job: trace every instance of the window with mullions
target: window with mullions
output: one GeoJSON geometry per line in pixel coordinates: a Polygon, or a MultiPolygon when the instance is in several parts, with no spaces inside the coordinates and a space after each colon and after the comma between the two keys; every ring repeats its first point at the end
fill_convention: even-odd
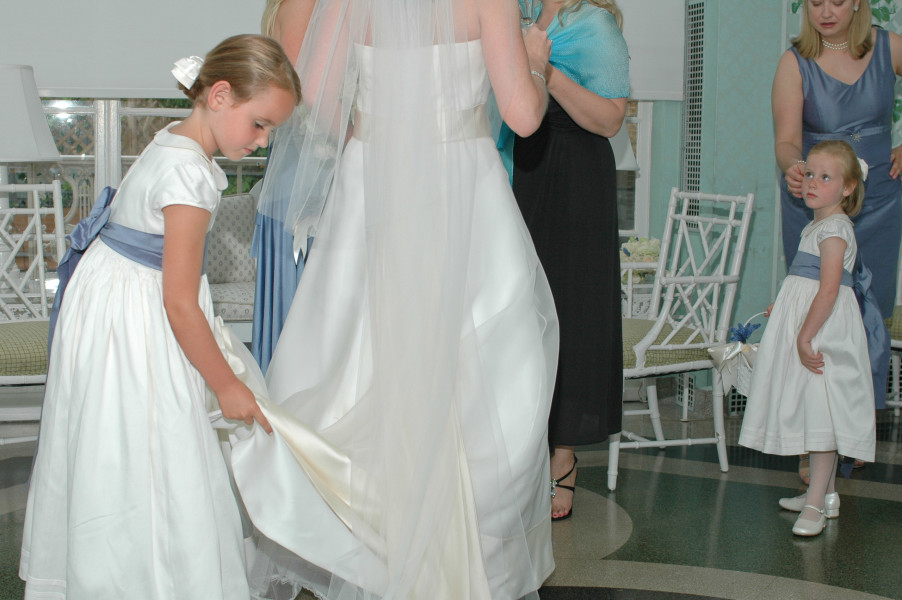
{"type": "MultiPolygon", "coordinates": [[[[190,114],[191,104],[189,100],[161,99],[138,99],[104,100],[60,98],[44,98],[43,103],[52,135],[61,155],[59,163],[38,163],[10,165],[10,181],[31,182],[61,179],[67,222],[73,224],[88,214],[99,190],[106,185],[116,186],[140,153],[158,131],[174,120],[180,120],[190,114]]],[[[248,191],[262,176],[268,149],[263,148],[239,161],[232,161],[220,156],[214,158],[229,177],[229,187],[222,193],[229,194],[248,191]]]]}
{"type": "MultiPolygon", "coordinates": [[[[10,180],[21,182],[47,181],[58,178],[62,183],[67,222],[75,223],[88,213],[99,190],[106,185],[115,186],[156,132],[172,121],[185,118],[190,112],[191,104],[187,99],[133,99],[111,100],[44,98],[44,105],[51,131],[61,155],[59,163],[10,164],[10,180]]],[[[629,101],[624,125],[627,129],[640,171],[619,171],[617,175],[617,190],[620,236],[625,239],[631,236],[646,237],[648,233],[650,147],[653,103],[645,101],[629,101]]],[[[229,186],[223,194],[246,192],[262,177],[267,149],[261,147],[254,154],[237,161],[231,161],[221,156],[215,158],[229,177],[229,186]]]]}
{"type": "MultiPolygon", "coordinates": [[[[190,114],[191,102],[186,99],[126,99],[119,103],[118,111],[121,145],[121,169],[124,174],[140,153],[150,142],[156,133],[172,122],[183,119],[190,114]]],[[[252,154],[239,161],[233,161],[221,156],[214,157],[229,178],[229,186],[223,191],[224,195],[247,192],[262,178],[268,148],[259,148],[252,154]]]]}

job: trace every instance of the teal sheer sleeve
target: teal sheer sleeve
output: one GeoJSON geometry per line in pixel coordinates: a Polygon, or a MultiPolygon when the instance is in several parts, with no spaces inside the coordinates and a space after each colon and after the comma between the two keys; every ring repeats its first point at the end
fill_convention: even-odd
{"type": "Polygon", "coordinates": [[[548,34],[553,43],[550,63],[578,84],[595,93],[606,98],[621,98],[629,96],[629,55],[626,43],[613,15],[605,10],[590,4],[585,3],[575,12],[563,13],[563,26],[558,18],[553,19],[548,29],[548,34]]]}
{"type": "Polygon", "coordinates": [[[513,175],[513,149],[515,137],[514,132],[505,124],[503,124],[496,138],[496,144],[503,164],[508,173],[511,184],[513,175]]]}
{"type": "Polygon", "coordinates": [[[508,173],[510,182],[512,183],[513,167],[513,145],[515,136],[513,132],[506,124],[501,117],[494,94],[492,91],[487,102],[487,111],[491,125],[493,138],[496,142],[496,146],[498,150],[503,164],[508,173]]]}
{"type": "MultiPolygon", "coordinates": [[[[626,43],[613,15],[607,11],[585,2],[576,12],[563,13],[563,23],[555,16],[548,28],[548,34],[553,43],[550,61],[552,65],[581,86],[600,96],[608,98],[623,98],[629,96],[629,55],[626,43]]],[[[501,122],[500,127],[493,126],[497,146],[504,165],[512,179],[514,132],[501,122]]],[[[496,119],[500,120],[500,115],[496,115],[496,119]]]]}

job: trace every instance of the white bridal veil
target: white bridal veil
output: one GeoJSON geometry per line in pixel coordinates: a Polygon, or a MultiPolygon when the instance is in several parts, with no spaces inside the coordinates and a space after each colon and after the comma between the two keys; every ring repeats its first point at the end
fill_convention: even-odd
{"type": "MultiPolygon", "coordinates": [[[[265,180],[260,212],[281,221],[296,236],[295,249],[306,248],[306,235],[316,233],[311,258],[299,288],[330,278],[313,304],[293,306],[268,373],[275,437],[258,430],[232,450],[236,479],[252,519],[262,535],[255,578],[269,597],[293,598],[300,585],[328,598],[479,599],[532,597],[551,566],[546,447],[542,441],[554,377],[557,335],[550,295],[534,254],[512,258],[532,273],[511,283],[502,311],[492,309],[499,299],[484,299],[469,277],[493,257],[474,255],[470,241],[486,162],[499,160],[484,131],[484,107],[471,101],[486,94],[478,0],[319,0],[297,63],[305,98],[291,122],[277,132],[269,170],[294,173],[293,181],[265,180]],[[346,197],[363,198],[361,236],[345,235],[356,214],[340,200],[346,197]],[[347,324],[334,314],[350,303],[363,307],[360,319],[347,324]],[[522,396],[500,393],[501,379],[530,391],[522,396]],[[362,256],[361,269],[346,268],[345,256],[362,256]],[[513,312],[526,315],[530,327],[506,317],[513,312]],[[291,194],[271,193],[274,185],[291,185],[291,194]],[[348,326],[320,332],[334,318],[348,326]],[[516,359],[503,350],[511,345],[517,348],[516,359]]],[[[509,3],[510,27],[501,28],[511,52],[520,46],[517,8],[514,0],[481,0],[509,3]]]]}

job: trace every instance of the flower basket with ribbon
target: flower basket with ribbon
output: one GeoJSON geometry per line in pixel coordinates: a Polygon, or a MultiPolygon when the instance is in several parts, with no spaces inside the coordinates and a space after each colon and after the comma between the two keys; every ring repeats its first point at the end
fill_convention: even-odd
{"type": "Polygon", "coordinates": [[[758,323],[751,323],[756,318],[765,314],[761,312],[752,316],[744,323],[737,323],[736,327],[730,329],[729,343],[709,348],[708,352],[721,376],[724,394],[728,394],[731,388],[735,387],[740,394],[748,397],[750,389],[752,372],[757,354],[758,344],[749,344],[748,340],[752,333],[762,325],[758,323]]]}

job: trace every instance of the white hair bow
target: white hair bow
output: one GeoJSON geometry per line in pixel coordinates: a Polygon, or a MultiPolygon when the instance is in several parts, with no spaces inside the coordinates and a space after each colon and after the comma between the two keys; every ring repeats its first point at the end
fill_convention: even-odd
{"type": "Polygon", "coordinates": [[[191,89],[195,81],[204,62],[202,58],[195,56],[189,56],[191,57],[181,58],[174,63],[174,67],[171,71],[176,80],[180,83],[187,89],[191,89]]]}
{"type": "Polygon", "coordinates": [[[858,157],[858,160],[862,174],[861,178],[863,182],[867,180],[869,169],[868,164],[862,159],[858,157]]]}

